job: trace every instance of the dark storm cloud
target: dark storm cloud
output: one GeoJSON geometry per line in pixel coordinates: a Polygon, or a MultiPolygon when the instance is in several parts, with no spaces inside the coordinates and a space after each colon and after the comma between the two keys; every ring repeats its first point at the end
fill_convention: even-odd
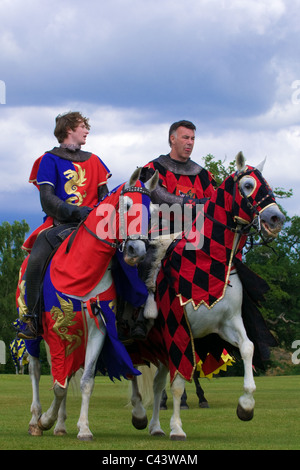
{"type": "MultiPolygon", "coordinates": [[[[300,103],[292,102],[293,83],[300,83],[299,0],[186,0],[112,0],[108,2],[59,0],[0,0],[0,80],[5,84],[6,104],[0,105],[2,184],[0,193],[1,221],[12,214],[16,205],[30,217],[36,212],[40,218],[38,194],[26,183],[33,161],[56,143],[52,133],[56,114],[70,110],[79,110],[91,118],[92,127],[87,150],[93,150],[101,156],[113,172],[112,186],[126,180],[128,170],[168,151],[167,133],[170,123],[183,118],[193,120],[197,126],[197,137],[193,158],[201,164],[202,156],[212,152],[217,158],[232,160],[239,150],[243,150],[249,162],[256,164],[268,154],[265,175],[274,186],[293,187],[295,196],[300,191],[299,152],[299,129],[300,103]]],[[[291,203],[292,211],[298,211],[298,194],[291,203]]]]}

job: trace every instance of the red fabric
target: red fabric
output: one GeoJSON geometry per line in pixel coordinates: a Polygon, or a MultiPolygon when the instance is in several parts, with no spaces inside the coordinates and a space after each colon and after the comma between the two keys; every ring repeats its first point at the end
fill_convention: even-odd
{"type": "MultiPolygon", "coordinates": [[[[50,276],[53,284],[57,290],[69,295],[84,296],[90,292],[100,281],[106,271],[109,264],[116,249],[90,235],[82,224],[74,239],[69,252],[66,252],[70,236],[59,247],[51,264],[50,276]]],[[[97,220],[95,209],[89,216],[87,224],[92,231],[96,234],[96,224],[97,220]]]]}
{"type": "Polygon", "coordinates": [[[34,242],[35,244],[36,239],[41,232],[51,227],[53,227],[53,218],[51,217],[47,217],[44,223],[37,228],[25,241],[22,247],[22,249],[23,249],[29,253],[31,252],[34,242]]]}
{"type": "MultiPolygon", "coordinates": [[[[232,194],[220,187],[204,207],[205,214],[210,215],[223,224],[216,224],[209,218],[198,212],[197,218],[191,231],[184,234],[180,240],[175,244],[171,253],[163,262],[163,271],[178,294],[182,305],[192,300],[196,307],[202,303],[210,308],[224,296],[232,264],[232,249],[236,235],[234,232],[225,227],[230,221],[229,215],[232,208],[232,194]]],[[[237,257],[241,258],[241,252],[246,240],[246,236],[242,236],[237,249],[237,257]]],[[[233,227],[235,222],[231,218],[233,227]]]]}
{"type": "Polygon", "coordinates": [[[148,163],[145,167],[154,170],[152,171],[158,170],[161,185],[167,189],[169,193],[182,197],[187,196],[193,198],[210,198],[214,191],[215,182],[211,174],[207,170],[199,168],[199,174],[192,176],[177,174],[168,170],[158,163],[156,159],[153,161],[148,163]]]}
{"type": "Polygon", "coordinates": [[[87,328],[85,316],[81,311],[77,311],[76,315],[68,329],[64,339],[63,331],[58,331],[54,329],[55,321],[52,317],[51,312],[44,312],[43,317],[43,326],[44,332],[43,336],[50,349],[51,353],[53,384],[57,382],[60,386],[65,387],[67,386],[67,378],[77,371],[80,367],[84,366],[84,362],[87,339],[87,328]]]}
{"type": "Polygon", "coordinates": [[[31,183],[33,183],[39,190],[39,187],[37,183],[37,175],[39,166],[42,159],[45,154],[44,154],[38,158],[34,163],[30,174],[29,181],[31,183]]]}
{"type": "MultiPolygon", "coordinates": [[[[108,265],[116,251],[116,247],[110,246],[110,242],[116,243],[120,241],[119,200],[124,184],[110,194],[94,209],[90,213],[84,224],[79,227],[68,252],[67,249],[70,237],[66,239],[58,249],[51,265],[50,273],[52,282],[56,289],[66,294],[80,296],[86,296],[99,283],[107,269],[108,265]],[[89,228],[88,232],[85,227],[89,228]]],[[[137,224],[143,225],[143,217],[147,220],[147,228],[148,226],[148,212],[143,209],[138,217],[135,212],[135,204],[140,205],[145,208],[146,204],[142,205],[143,199],[143,194],[133,190],[129,195],[133,201],[132,209],[126,213],[125,226],[125,237],[131,229],[130,236],[139,233],[134,231],[137,224]]],[[[146,196],[148,204],[150,197],[146,196]]],[[[137,181],[137,185],[141,184],[137,181]]]]}
{"type": "Polygon", "coordinates": [[[218,360],[214,358],[214,356],[210,354],[208,354],[205,360],[201,365],[201,368],[205,376],[208,376],[215,371],[219,370],[225,363],[222,358],[218,360]]]}
{"type": "Polygon", "coordinates": [[[68,252],[67,252],[70,236],[65,240],[58,249],[55,256],[52,261],[50,271],[51,281],[57,290],[69,295],[84,296],[88,294],[101,280],[117,248],[115,248],[94,236],[86,230],[85,226],[92,232],[99,237],[107,239],[108,242],[116,241],[117,232],[114,233],[114,221],[117,228],[118,226],[118,213],[114,210],[117,206],[122,186],[116,191],[111,194],[96,208],[92,210],[83,225],[79,227],[68,252]],[[112,210],[112,217],[109,217],[110,226],[106,227],[107,212],[103,208],[103,204],[112,210]],[[107,235],[104,231],[104,225],[107,230],[107,235]]]}

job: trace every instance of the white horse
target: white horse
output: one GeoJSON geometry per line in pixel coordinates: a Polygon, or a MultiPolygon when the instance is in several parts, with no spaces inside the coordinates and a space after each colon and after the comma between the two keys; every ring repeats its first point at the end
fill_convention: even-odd
{"type": "MultiPolygon", "coordinates": [[[[261,173],[263,168],[264,162],[255,168],[246,166],[244,156],[240,153],[236,156],[237,172],[225,180],[205,206],[203,227],[205,233],[208,225],[222,229],[226,236],[232,239],[232,255],[241,250],[251,229],[255,228],[263,235],[271,239],[275,238],[281,229],[284,222],[284,216],[279,209],[269,186],[262,177],[261,173]],[[224,191],[228,192],[230,187],[231,194],[228,201],[224,201],[223,213],[219,207],[216,216],[211,215],[210,209],[216,201],[224,200],[224,191]]],[[[243,287],[237,271],[233,269],[229,276],[230,288],[225,288],[221,297],[211,307],[203,302],[194,303],[193,299],[183,299],[180,292],[176,289],[176,294],[179,298],[189,327],[192,338],[203,338],[213,333],[217,334],[220,338],[239,349],[244,365],[244,393],[239,399],[237,411],[238,417],[242,420],[252,420],[255,402],[253,396],[256,387],[253,376],[252,362],[254,350],[253,342],[248,338],[242,315],[243,287]]],[[[185,385],[185,380],[181,374],[176,371],[171,382],[171,390],[173,397],[173,413],[170,423],[170,439],[175,440],[186,440],[186,435],[182,428],[182,424],[180,416],[180,401],[185,385]]],[[[152,417],[149,427],[150,435],[165,435],[160,425],[159,416],[161,394],[166,384],[166,380],[169,369],[167,365],[160,362],[156,372],[153,384],[154,400],[152,417]]],[[[141,429],[147,427],[147,418],[139,390],[137,378],[135,376],[132,386],[132,421],[135,427],[141,429]]],[[[162,300],[157,297],[159,316],[164,312],[164,305],[162,300]]],[[[165,280],[162,268],[159,274],[165,280]]],[[[145,371],[139,381],[147,375],[145,371]]],[[[188,243],[184,239],[178,243],[188,243]]],[[[173,289],[175,285],[170,285],[168,289],[173,289]]],[[[176,273],[172,270],[171,274],[176,277],[176,273]]],[[[165,311],[165,318],[169,314],[165,311]]]]}
{"type": "MultiPolygon", "coordinates": [[[[93,436],[89,428],[88,417],[89,402],[94,385],[94,377],[98,358],[103,356],[108,339],[108,330],[112,331],[109,341],[120,350],[117,366],[111,365],[110,377],[139,373],[133,366],[124,346],[120,343],[115,332],[115,319],[108,316],[103,312],[104,304],[101,300],[102,293],[109,293],[111,301],[108,307],[113,311],[115,298],[115,294],[110,261],[117,249],[123,250],[123,260],[132,267],[145,257],[146,249],[145,241],[148,237],[148,225],[150,213],[150,194],[158,182],[157,173],[145,185],[139,181],[140,168],[132,174],[129,182],[113,190],[88,216],[86,220],[78,229],[74,237],[70,236],[64,241],[54,256],[46,272],[44,284],[43,292],[45,307],[43,318],[44,338],[49,345],[52,367],[54,399],[49,409],[42,414],[39,393],[40,367],[38,354],[30,354],[29,371],[32,383],[33,398],[31,408],[32,418],[29,424],[29,434],[34,435],[41,435],[42,431],[50,429],[57,422],[53,433],[57,435],[65,434],[66,404],[67,388],[76,364],[72,363],[66,373],[64,367],[74,351],[82,351],[82,357],[78,357],[77,368],[84,367],[80,385],[82,400],[80,415],[77,425],[78,429],[78,440],[91,440],[93,436]],[[75,292],[63,292],[55,288],[56,278],[49,275],[51,266],[60,254],[66,257],[66,268],[70,259],[79,259],[83,270],[85,270],[85,259],[94,260],[96,276],[105,261],[107,265],[103,275],[97,277],[91,289],[87,294],[79,295],[75,288],[75,292]],[[63,344],[64,352],[57,363],[57,347],[63,344]],[[95,303],[96,309],[92,311],[90,299],[100,299],[95,303]],[[53,297],[57,297],[59,303],[53,306],[53,297]],[[56,342],[53,346],[49,338],[54,337],[56,342]],[[109,236],[104,237],[104,226],[109,236]],[[80,321],[77,314],[79,309],[80,321]]],[[[19,314],[26,314],[25,291],[25,283],[21,276],[18,288],[17,295],[19,314]]],[[[29,351],[34,342],[26,341],[29,351]]],[[[110,359],[106,355],[106,365],[110,359]]]]}

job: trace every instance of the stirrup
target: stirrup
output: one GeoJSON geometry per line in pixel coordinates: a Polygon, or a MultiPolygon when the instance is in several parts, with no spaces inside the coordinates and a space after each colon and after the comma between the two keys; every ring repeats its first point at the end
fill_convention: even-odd
{"type": "Polygon", "coordinates": [[[29,319],[33,319],[37,317],[33,314],[27,313],[29,314],[25,314],[24,313],[23,318],[29,319]]]}
{"type": "Polygon", "coordinates": [[[23,329],[19,329],[17,335],[18,338],[21,339],[29,340],[33,340],[37,339],[38,335],[38,331],[34,324],[32,323],[27,323],[25,328],[23,329]]]}

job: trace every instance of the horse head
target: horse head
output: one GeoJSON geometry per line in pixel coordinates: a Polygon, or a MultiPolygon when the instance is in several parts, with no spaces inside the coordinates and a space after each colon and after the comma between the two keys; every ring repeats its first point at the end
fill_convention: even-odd
{"type": "Polygon", "coordinates": [[[271,239],[276,238],[282,228],[285,218],[275,201],[274,195],[269,185],[263,177],[262,173],[266,158],[256,167],[247,166],[242,151],[236,157],[236,162],[237,170],[234,176],[234,180],[237,185],[238,191],[235,191],[235,195],[233,205],[237,204],[234,210],[236,211],[238,206],[238,213],[235,213],[234,217],[237,222],[253,225],[263,236],[271,239]]]}
{"type": "Polygon", "coordinates": [[[144,184],[139,180],[141,171],[141,168],[137,168],[133,173],[129,181],[125,183],[121,191],[119,201],[119,211],[118,209],[119,221],[117,224],[119,227],[119,238],[121,242],[121,249],[125,252],[123,253],[124,261],[131,266],[137,264],[143,260],[146,254],[148,239],[149,221],[151,213],[151,192],[155,189],[159,178],[157,170],[154,174],[151,179],[144,184]]]}

